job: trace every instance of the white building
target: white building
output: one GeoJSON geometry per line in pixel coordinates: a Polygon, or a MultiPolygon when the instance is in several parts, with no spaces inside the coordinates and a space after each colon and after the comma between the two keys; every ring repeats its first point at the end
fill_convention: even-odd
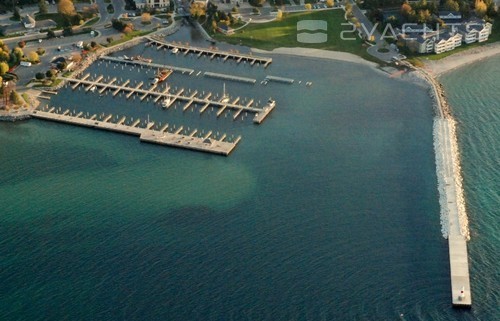
{"type": "Polygon", "coordinates": [[[136,6],[138,9],[142,9],[146,7],[153,8],[162,8],[169,7],[170,5],[170,0],[136,0],[136,6]]]}
{"type": "Polygon", "coordinates": [[[423,34],[418,36],[415,41],[417,45],[413,47],[415,47],[417,52],[422,53],[435,53],[437,54],[452,50],[460,46],[462,41],[462,35],[458,33],[452,32],[439,32],[435,31],[435,32],[423,34]]]}
{"type": "Polygon", "coordinates": [[[488,22],[480,21],[468,21],[458,27],[458,31],[463,37],[463,41],[467,44],[478,42],[483,42],[487,40],[492,31],[492,24],[488,22]]]}
{"type": "Polygon", "coordinates": [[[22,18],[22,22],[25,28],[27,29],[31,29],[35,28],[36,23],[35,19],[28,15],[26,15],[26,16],[22,18]]]}

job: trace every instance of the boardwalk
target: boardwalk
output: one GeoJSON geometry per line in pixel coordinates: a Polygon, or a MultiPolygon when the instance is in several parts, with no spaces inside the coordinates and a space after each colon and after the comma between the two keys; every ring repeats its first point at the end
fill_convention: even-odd
{"type": "Polygon", "coordinates": [[[117,84],[115,80],[107,81],[103,78],[99,76],[96,81],[92,80],[88,80],[88,74],[81,79],[71,78],[66,79],[71,85],[71,87],[74,91],[78,86],[83,85],[86,91],[97,89],[98,92],[103,92],[106,90],[111,90],[114,97],[120,92],[124,92],[127,99],[136,94],[140,95],[140,99],[143,100],[149,96],[156,102],[160,100],[169,101],[167,108],[176,101],[182,101],[186,102],[184,110],[193,104],[195,104],[203,106],[199,113],[204,112],[209,105],[218,108],[217,116],[219,116],[227,109],[232,109],[239,113],[243,111],[254,113],[254,122],[259,125],[274,108],[268,105],[263,108],[253,106],[254,100],[252,99],[245,104],[241,103],[239,96],[232,101],[223,99],[217,100],[211,97],[211,93],[199,98],[197,90],[189,94],[184,94],[183,88],[176,93],[170,93],[170,89],[160,89],[155,85],[148,89],[143,88],[144,84],[143,81],[134,86],[129,86],[129,81],[126,81],[123,85],[117,84]]]}
{"type": "Polygon", "coordinates": [[[167,132],[168,124],[162,127],[158,130],[153,130],[154,122],[147,123],[145,127],[138,127],[141,121],[137,119],[130,125],[124,125],[125,119],[123,117],[115,123],[111,122],[113,115],[104,116],[102,120],[96,120],[96,115],[86,118],[83,117],[81,112],[74,116],[70,116],[69,109],[60,114],[55,112],[55,107],[46,107],[42,110],[34,110],[31,117],[47,120],[55,121],[75,125],[117,132],[132,135],[139,136],[141,141],[151,143],[193,150],[228,156],[239,142],[241,137],[236,138],[233,142],[224,141],[225,135],[219,139],[210,138],[212,131],[202,137],[194,136],[197,132],[197,130],[192,131],[186,135],[180,134],[184,127],[181,127],[174,132],[167,132]]]}
{"type": "Polygon", "coordinates": [[[222,58],[223,61],[230,59],[234,60],[238,63],[245,61],[249,62],[251,66],[257,63],[258,64],[263,65],[266,69],[272,62],[272,58],[254,56],[250,54],[245,54],[233,52],[223,51],[217,49],[196,47],[188,45],[184,45],[175,43],[165,42],[154,39],[150,37],[146,37],[151,43],[157,46],[158,50],[165,48],[170,50],[175,48],[181,53],[185,55],[192,53],[198,55],[199,58],[203,55],[207,56],[211,59],[218,57],[222,58]]]}

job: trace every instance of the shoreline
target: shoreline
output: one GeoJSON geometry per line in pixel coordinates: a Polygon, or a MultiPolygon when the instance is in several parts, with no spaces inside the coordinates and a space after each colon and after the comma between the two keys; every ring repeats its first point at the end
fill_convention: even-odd
{"type": "Polygon", "coordinates": [[[380,65],[374,62],[369,61],[364,59],[359,56],[350,53],[338,51],[334,51],[319,49],[296,47],[289,48],[287,47],[279,47],[281,48],[276,48],[271,51],[264,50],[255,48],[251,48],[251,51],[255,53],[268,54],[276,54],[298,56],[309,58],[320,58],[354,63],[361,64],[375,68],[378,68],[380,65]]]}
{"type": "Polygon", "coordinates": [[[423,60],[426,69],[436,77],[440,76],[451,71],[470,64],[475,63],[484,59],[490,58],[500,54],[500,42],[497,42],[485,45],[463,51],[449,56],[439,60],[423,60]]]}

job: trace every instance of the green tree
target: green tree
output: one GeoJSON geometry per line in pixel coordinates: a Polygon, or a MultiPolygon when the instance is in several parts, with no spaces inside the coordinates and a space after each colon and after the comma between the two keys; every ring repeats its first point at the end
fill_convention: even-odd
{"type": "Polygon", "coordinates": [[[56,36],[54,31],[53,30],[49,30],[47,33],[47,38],[55,38],[56,36]]]}
{"type": "Polygon", "coordinates": [[[10,102],[14,104],[15,105],[22,105],[23,103],[23,101],[20,95],[14,90],[13,89],[10,93],[10,102]]]}
{"type": "Polygon", "coordinates": [[[38,80],[41,80],[45,78],[45,77],[44,73],[40,72],[38,72],[35,74],[35,78],[38,80]]]}
{"type": "Polygon", "coordinates": [[[9,65],[5,62],[0,62],[0,76],[4,75],[9,69],[9,65]]]}
{"type": "Polygon", "coordinates": [[[16,20],[20,20],[21,18],[19,10],[19,8],[15,7],[14,6],[13,13],[13,18],[16,20]]]}
{"type": "Polygon", "coordinates": [[[36,52],[39,56],[40,56],[44,55],[46,51],[45,50],[44,48],[38,48],[36,52]]]}
{"type": "Polygon", "coordinates": [[[44,14],[48,13],[48,6],[45,0],[39,0],[39,4],[38,2],[39,8],[39,12],[40,14],[44,14]]]}
{"type": "Polygon", "coordinates": [[[14,47],[13,53],[15,56],[17,60],[17,62],[21,61],[24,56],[24,52],[23,51],[20,47],[16,47],[15,49],[14,47]]]}
{"type": "Polygon", "coordinates": [[[454,0],[446,0],[445,5],[444,3],[444,7],[446,10],[453,11],[459,11],[460,7],[458,3],[454,0]]]}
{"type": "Polygon", "coordinates": [[[57,71],[53,69],[49,69],[46,73],[45,76],[48,78],[52,78],[56,76],[57,72],[57,71]]]}
{"type": "Polygon", "coordinates": [[[39,56],[36,51],[32,51],[28,53],[28,60],[32,63],[38,63],[40,60],[39,56]]]}

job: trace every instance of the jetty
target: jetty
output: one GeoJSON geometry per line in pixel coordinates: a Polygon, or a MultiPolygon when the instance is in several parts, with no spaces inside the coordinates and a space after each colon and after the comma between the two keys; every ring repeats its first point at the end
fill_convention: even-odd
{"type": "Polygon", "coordinates": [[[218,57],[220,57],[224,63],[229,59],[235,60],[238,63],[245,61],[249,63],[253,66],[255,64],[263,65],[266,69],[272,62],[272,58],[264,57],[254,56],[250,54],[244,54],[236,52],[232,52],[219,50],[215,48],[204,48],[187,45],[177,44],[179,43],[166,42],[155,39],[151,37],[146,37],[151,45],[156,45],[158,50],[162,49],[162,48],[170,50],[176,48],[176,52],[177,51],[186,55],[191,53],[196,55],[199,57],[203,56],[207,56],[211,59],[218,57]]]}
{"type": "Polygon", "coordinates": [[[89,74],[80,79],[76,78],[63,78],[70,84],[69,86],[74,90],[80,86],[84,86],[85,89],[94,88],[100,93],[109,90],[114,98],[120,93],[124,93],[126,98],[129,99],[135,94],[140,95],[141,101],[150,96],[155,102],[167,98],[170,102],[166,108],[170,106],[176,101],[180,101],[185,102],[184,109],[185,110],[194,104],[202,106],[199,113],[203,113],[210,105],[218,109],[217,118],[227,109],[235,110],[239,115],[242,111],[254,113],[254,123],[259,124],[267,117],[274,108],[274,104],[272,106],[268,104],[262,108],[254,106],[254,98],[244,102],[238,97],[232,101],[225,101],[217,98],[210,94],[201,93],[201,96],[196,90],[192,91],[187,91],[182,88],[175,93],[170,93],[170,88],[159,88],[159,86],[154,85],[149,88],[144,88],[142,81],[134,86],[128,80],[121,84],[114,81],[110,81],[101,76],[97,76],[96,80],[89,80],[89,74]]]}
{"type": "Polygon", "coordinates": [[[434,101],[437,114],[434,121],[434,146],[436,158],[436,168],[441,210],[441,220],[443,235],[448,238],[452,307],[471,307],[472,303],[467,246],[467,242],[470,237],[468,229],[467,215],[465,210],[458,153],[458,149],[455,128],[455,122],[452,116],[441,86],[437,80],[425,70],[419,69],[420,73],[430,86],[430,94],[434,101]]]}
{"type": "Polygon", "coordinates": [[[54,107],[45,106],[44,108],[32,110],[31,116],[34,118],[65,123],[80,126],[110,131],[137,136],[139,136],[140,141],[150,143],[199,151],[227,156],[231,153],[241,139],[240,135],[233,141],[225,141],[226,136],[225,134],[218,139],[210,138],[212,132],[202,136],[195,136],[198,131],[196,128],[185,135],[181,133],[184,127],[180,127],[174,132],[167,132],[168,124],[165,125],[158,129],[153,129],[156,123],[147,121],[143,128],[141,126],[141,119],[131,120],[129,125],[125,125],[125,118],[123,117],[116,122],[112,122],[113,114],[99,116],[93,115],[87,118],[83,117],[83,113],[79,112],[78,114],[72,113],[68,109],[61,113],[61,108],[57,109],[54,107]]]}

